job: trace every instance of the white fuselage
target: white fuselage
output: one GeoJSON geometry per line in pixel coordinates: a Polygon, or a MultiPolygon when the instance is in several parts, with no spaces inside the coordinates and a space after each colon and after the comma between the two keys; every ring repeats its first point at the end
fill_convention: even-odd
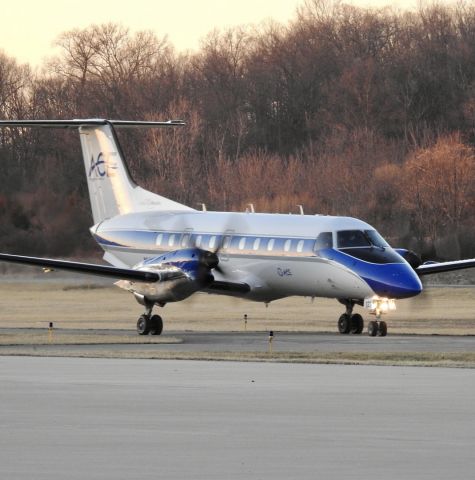
{"type": "MultiPolygon", "coordinates": [[[[90,229],[105,252],[105,259],[114,265],[131,267],[148,258],[168,252],[193,246],[212,251],[216,250],[220,243],[219,260],[227,281],[246,282],[252,290],[243,296],[251,300],[269,301],[288,296],[296,295],[300,296],[361,299],[374,295],[374,291],[359,275],[349,268],[337,262],[317,256],[314,250],[315,240],[321,232],[332,232],[333,236],[337,230],[360,230],[373,229],[368,224],[357,219],[344,217],[272,214],[205,212],[194,211],[189,212],[144,212],[121,215],[102,222],[90,229]]],[[[225,279],[219,274],[215,273],[216,280],[225,279]]]]}

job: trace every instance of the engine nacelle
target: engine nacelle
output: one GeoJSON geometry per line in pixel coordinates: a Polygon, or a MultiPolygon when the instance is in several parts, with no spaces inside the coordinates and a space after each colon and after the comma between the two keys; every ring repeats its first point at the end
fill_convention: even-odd
{"type": "Polygon", "coordinates": [[[420,256],[416,253],[410,250],[406,249],[395,249],[395,251],[405,259],[414,270],[421,265],[422,265],[422,260],[420,256]]]}
{"type": "Polygon", "coordinates": [[[146,259],[135,266],[134,269],[156,273],[160,277],[159,281],[151,283],[137,282],[125,280],[117,281],[116,285],[135,294],[137,299],[143,298],[145,302],[149,302],[161,304],[183,300],[196,292],[209,286],[215,279],[210,270],[218,265],[217,254],[196,248],[169,252],[160,256],[146,259]]]}

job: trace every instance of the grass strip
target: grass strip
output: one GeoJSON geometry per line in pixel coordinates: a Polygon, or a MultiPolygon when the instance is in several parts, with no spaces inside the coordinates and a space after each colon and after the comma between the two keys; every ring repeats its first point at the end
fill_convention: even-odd
{"type": "Polygon", "coordinates": [[[166,336],[149,336],[127,335],[102,335],[97,333],[89,334],[82,334],[54,333],[50,336],[47,332],[40,332],[42,333],[0,334],[0,346],[18,346],[33,345],[37,346],[46,345],[85,345],[134,344],[178,344],[184,341],[178,337],[166,336]]]}
{"type": "Polygon", "coordinates": [[[40,356],[63,357],[144,359],[191,360],[214,361],[259,362],[271,362],[321,364],[370,365],[442,367],[475,368],[475,352],[445,352],[441,353],[423,352],[418,353],[408,352],[308,352],[279,352],[270,354],[261,352],[190,352],[156,351],[147,352],[139,351],[116,351],[104,349],[97,350],[89,349],[82,351],[54,350],[38,347],[33,348],[0,349],[0,355],[40,356]]]}

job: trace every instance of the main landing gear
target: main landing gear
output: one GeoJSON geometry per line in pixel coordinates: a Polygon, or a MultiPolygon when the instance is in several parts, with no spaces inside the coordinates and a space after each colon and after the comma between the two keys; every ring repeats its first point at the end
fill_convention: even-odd
{"type": "Polygon", "coordinates": [[[146,307],[146,312],[140,316],[137,322],[137,333],[140,335],[160,335],[163,330],[163,321],[161,316],[157,315],[152,315],[152,311],[154,304],[147,302],[146,307]]]}
{"type": "Polygon", "coordinates": [[[338,321],[338,330],[340,334],[350,334],[348,333],[357,334],[361,334],[364,328],[364,321],[361,315],[357,314],[348,314],[346,313],[341,315],[338,321]]]}
{"type": "MultiPolygon", "coordinates": [[[[353,309],[356,302],[349,300],[340,300],[346,307],[346,312],[339,317],[338,324],[338,330],[340,334],[362,334],[364,327],[364,321],[362,316],[359,313],[353,314],[353,309]]],[[[387,336],[387,326],[386,322],[377,320],[379,321],[370,321],[368,324],[368,335],[373,337],[378,335],[383,336],[387,336]]]]}
{"type": "Polygon", "coordinates": [[[162,318],[158,315],[151,315],[144,314],[139,317],[137,324],[137,331],[139,335],[160,335],[163,330],[163,322],[162,318]]]}
{"type": "Polygon", "coordinates": [[[361,334],[364,328],[364,324],[363,317],[359,314],[353,314],[353,310],[355,302],[348,300],[340,300],[346,307],[346,312],[339,317],[338,324],[338,330],[340,334],[361,334]]]}

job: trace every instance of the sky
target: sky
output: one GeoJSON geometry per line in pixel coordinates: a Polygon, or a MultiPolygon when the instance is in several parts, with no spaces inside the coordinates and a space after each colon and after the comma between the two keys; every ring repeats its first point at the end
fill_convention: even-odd
{"type": "MultiPolygon", "coordinates": [[[[1,0],[0,33],[0,47],[7,55],[15,57],[19,63],[29,63],[33,66],[40,66],[46,58],[55,55],[54,41],[60,33],[76,28],[84,28],[90,25],[110,22],[119,23],[129,28],[132,32],[140,30],[153,30],[160,39],[166,35],[178,51],[199,49],[200,41],[207,33],[216,28],[220,29],[245,24],[257,24],[270,19],[285,23],[294,17],[297,6],[305,0],[125,0],[21,0],[16,2],[1,0]]],[[[362,6],[374,6],[379,7],[387,5],[402,9],[415,8],[418,0],[345,0],[344,3],[362,6]]]]}

